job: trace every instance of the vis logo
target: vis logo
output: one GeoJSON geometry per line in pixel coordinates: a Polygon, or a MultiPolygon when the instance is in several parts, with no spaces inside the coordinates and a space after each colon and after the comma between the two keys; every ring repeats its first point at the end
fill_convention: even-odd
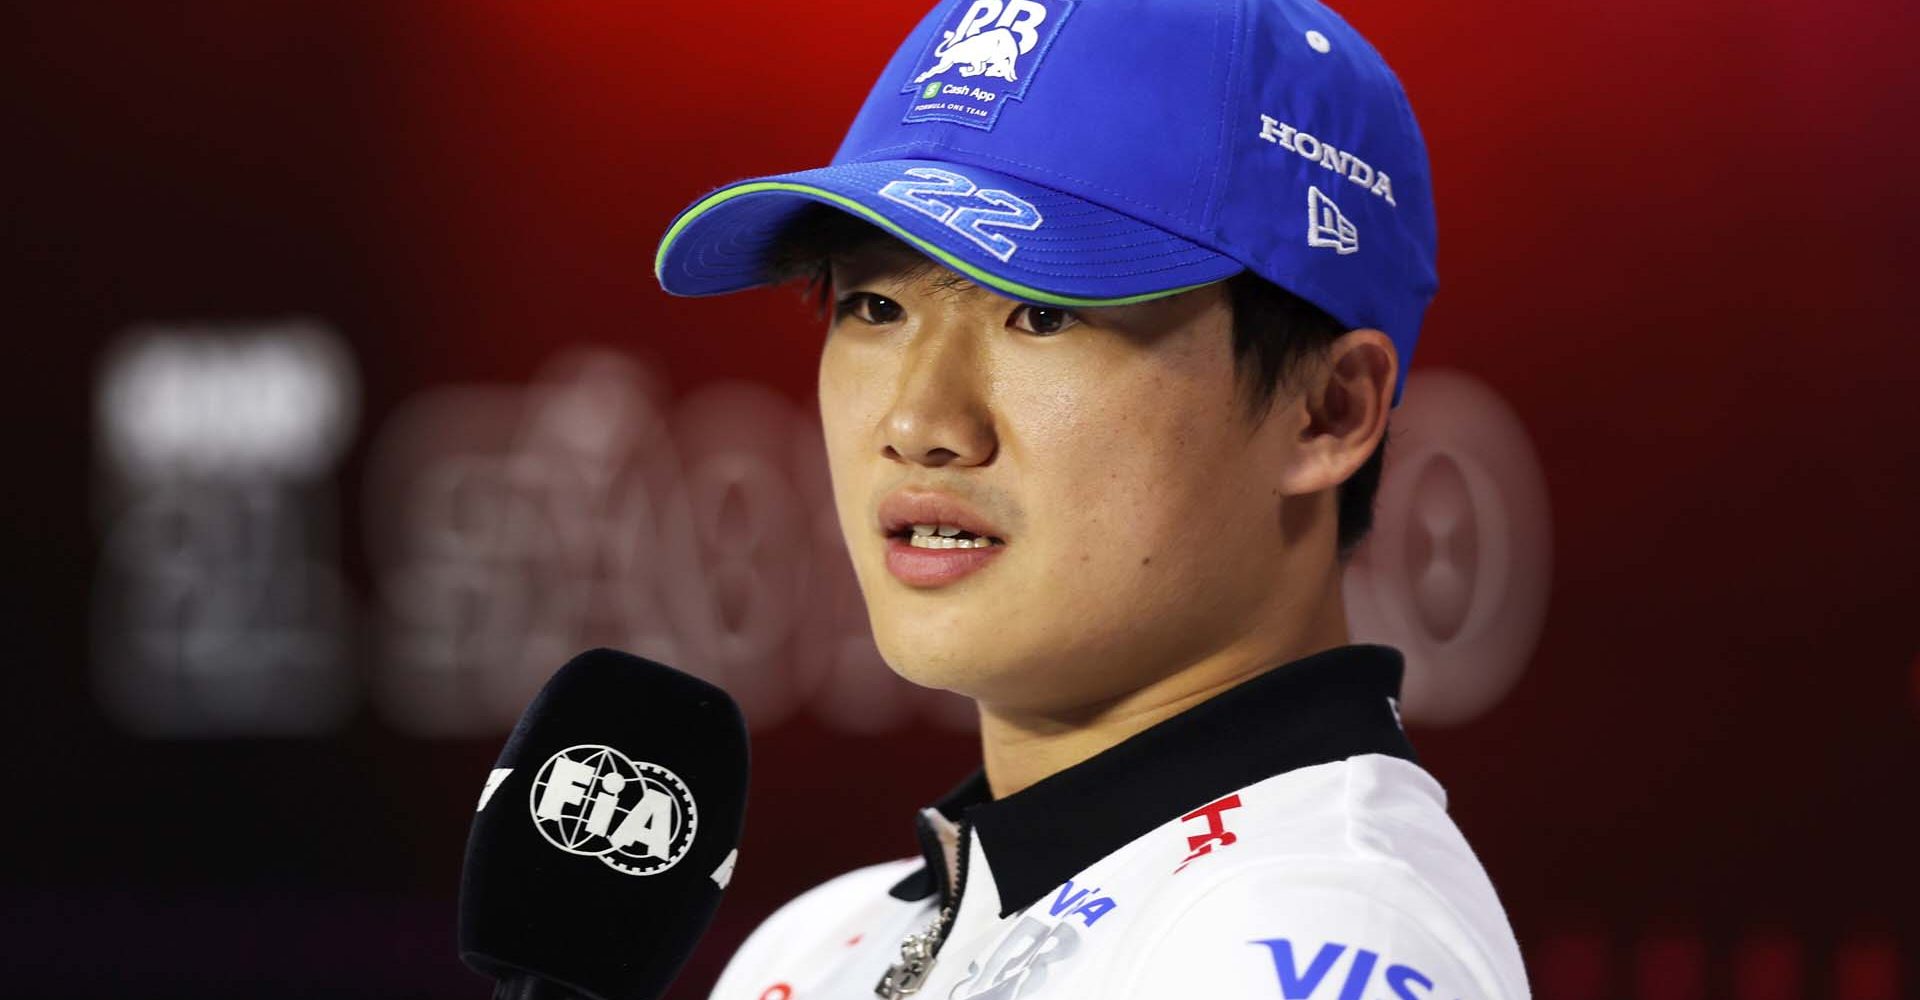
{"type": "MultiPolygon", "coordinates": [[[[1342,956],[1350,953],[1352,957],[1337,995],[1337,1000],[1359,1000],[1366,995],[1370,980],[1381,964],[1381,956],[1376,952],[1332,942],[1322,943],[1303,967],[1298,960],[1305,955],[1297,952],[1292,941],[1286,938],[1272,938],[1249,942],[1269,949],[1283,997],[1287,1000],[1309,1000],[1324,983],[1330,982],[1329,975],[1342,956]]],[[[1382,974],[1384,984],[1398,1000],[1435,1000],[1433,980],[1413,967],[1402,964],[1387,964],[1382,974]]]]}

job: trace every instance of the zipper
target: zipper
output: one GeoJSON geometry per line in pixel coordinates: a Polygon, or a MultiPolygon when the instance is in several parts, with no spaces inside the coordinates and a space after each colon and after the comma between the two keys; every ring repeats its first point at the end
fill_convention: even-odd
{"type": "Polygon", "coordinates": [[[966,882],[972,832],[971,825],[962,822],[956,848],[957,885],[943,885],[945,901],[934,921],[924,930],[909,934],[901,943],[901,958],[888,969],[874,989],[875,995],[883,1000],[899,1000],[917,992],[928,978],[937,955],[951,929],[966,882]]]}

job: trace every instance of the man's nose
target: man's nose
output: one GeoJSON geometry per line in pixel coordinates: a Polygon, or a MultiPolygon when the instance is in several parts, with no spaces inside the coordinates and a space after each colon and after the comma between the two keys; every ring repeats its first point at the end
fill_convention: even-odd
{"type": "Polygon", "coordinates": [[[984,384],[985,374],[976,334],[961,324],[936,322],[923,323],[905,349],[894,398],[879,427],[883,454],[913,463],[936,467],[949,465],[972,466],[989,462],[998,446],[984,384]]]}

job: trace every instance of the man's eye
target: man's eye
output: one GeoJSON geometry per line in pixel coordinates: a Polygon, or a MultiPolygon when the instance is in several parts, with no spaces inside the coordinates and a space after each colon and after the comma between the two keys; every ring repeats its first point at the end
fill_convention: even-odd
{"type": "Polygon", "coordinates": [[[904,311],[898,302],[870,292],[853,292],[837,300],[835,312],[835,320],[851,315],[866,323],[875,325],[889,323],[899,319],[904,311]]]}
{"type": "Polygon", "coordinates": [[[1016,309],[1014,319],[1019,328],[1040,335],[1055,334],[1076,324],[1079,320],[1071,311],[1061,307],[1031,304],[1023,304],[1016,309]]]}

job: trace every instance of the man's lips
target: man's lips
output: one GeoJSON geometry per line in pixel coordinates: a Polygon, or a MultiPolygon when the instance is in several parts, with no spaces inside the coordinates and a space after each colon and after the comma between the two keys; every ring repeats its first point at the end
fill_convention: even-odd
{"type": "Polygon", "coordinates": [[[891,492],[882,500],[877,513],[878,529],[883,536],[905,538],[916,524],[936,525],[954,527],[978,537],[991,538],[1000,544],[1009,541],[1002,530],[967,502],[952,494],[932,490],[903,488],[891,492]]]}
{"type": "Polygon", "coordinates": [[[1008,541],[1003,529],[958,495],[925,488],[903,488],[894,490],[882,500],[877,513],[877,528],[884,537],[885,564],[891,575],[910,587],[929,589],[948,585],[988,565],[1005,551],[1008,541]],[[914,525],[930,525],[962,531],[992,544],[953,546],[936,541],[933,546],[913,544],[914,525]]]}
{"type": "Polygon", "coordinates": [[[912,545],[906,538],[893,537],[885,541],[885,563],[890,573],[901,582],[911,587],[927,589],[940,587],[954,582],[984,567],[1002,555],[1008,546],[997,544],[975,548],[923,548],[912,545]]]}

